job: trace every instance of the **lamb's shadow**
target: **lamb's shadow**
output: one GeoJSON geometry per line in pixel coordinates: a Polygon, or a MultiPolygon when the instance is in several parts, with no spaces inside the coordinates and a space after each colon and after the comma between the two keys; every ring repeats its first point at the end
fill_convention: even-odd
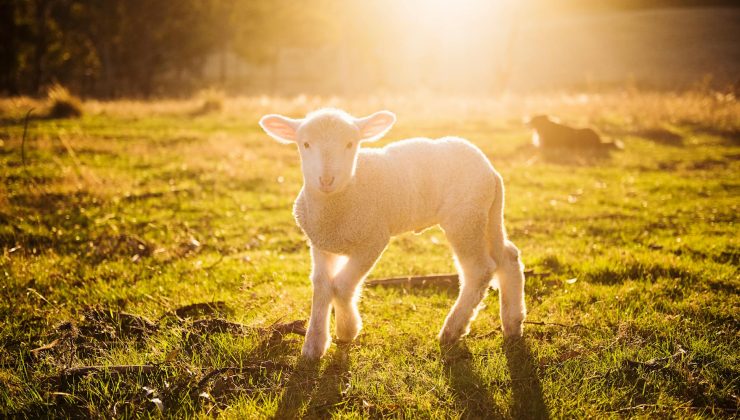
{"type": "Polygon", "coordinates": [[[537,374],[536,364],[526,338],[512,340],[508,340],[503,344],[512,385],[513,399],[512,414],[514,418],[531,419],[549,419],[549,411],[544,401],[541,384],[537,374]]]}
{"type": "Polygon", "coordinates": [[[330,361],[322,372],[320,368],[320,361],[312,361],[301,358],[297,364],[286,385],[274,418],[281,419],[291,419],[301,417],[313,417],[322,418],[331,417],[331,411],[340,406],[345,397],[346,391],[349,387],[350,373],[350,354],[351,344],[338,343],[330,361]],[[305,413],[301,413],[305,405],[307,405],[305,413]]]}
{"type": "Polygon", "coordinates": [[[544,401],[542,390],[537,374],[529,346],[524,338],[520,340],[505,342],[504,349],[510,374],[513,397],[513,403],[508,411],[497,405],[493,399],[490,388],[475,370],[472,364],[472,355],[465,344],[458,344],[450,348],[443,349],[443,358],[449,382],[463,418],[503,418],[512,417],[518,419],[549,419],[549,413],[544,401]]]}
{"type": "Polygon", "coordinates": [[[572,166],[594,166],[602,164],[609,160],[611,156],[611,150],[603,148],[596,149],[590,148],[575,149],[559,148],[550,148],[552,149],[540,151],[539,155],[543,161],[553,164],[572,166]]]}
{"type": "Polygon", "coordinates": [[[281,398],[274,418],[281,419],[298,418],[303,405],[309,400],[318,382],[320,362],[301,358],[296,365],[285,386],[285,390],[281,398]]]}
{"type": "Polygon", "coordinates": [[[442,348],[442,357],[450,386],[462,418],[476,419],[481,418],[505,418],[505,413],[493,401],[489,388],[473,367],[472,362],[473,356],[464,343],[459,343],[451,347],[442,348]]]}

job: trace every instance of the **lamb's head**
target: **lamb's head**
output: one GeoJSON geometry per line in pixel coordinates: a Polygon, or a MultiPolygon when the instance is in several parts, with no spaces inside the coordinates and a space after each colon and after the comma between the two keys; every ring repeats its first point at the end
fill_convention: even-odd
{"type": "Polygon", "coordinates": [[[259,123],[266,133],[279,142],[297,144],[301,158],[305,187],[326,194],[331,194],[341,191],[350,184],[354,176],[360,143],[378,140],[395,124],[395,115],[388,111],[381,111],[362,118],[356,118],[340,110],[324,109],[309,114],[303,119],[294,119],[274,114],[264,116],[259,123]]]}

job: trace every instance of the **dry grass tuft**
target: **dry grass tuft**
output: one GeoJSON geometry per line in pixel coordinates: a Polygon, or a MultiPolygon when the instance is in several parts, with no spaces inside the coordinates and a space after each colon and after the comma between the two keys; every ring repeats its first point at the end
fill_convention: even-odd
{"type": "Polygon", "coordinates": [[[217,113],[222,111],[224,107],[224,92],[217,89],[206,89],[199,92],[197,96],[200,100],[201,104],[200,108],[193,113],[196,115],[200,115],[212,113],[217,113]]]}
{"type": "Polygon", "coordinates": [[[48,98],[48,109],[46,115],[49,118],[55,119],[60,118],[78,118],[82,116],[83,110],[82,101],[77,97],[69,92],[69,90],[60,84],[54,84],[49,89],[47,94],[48,98]]]}

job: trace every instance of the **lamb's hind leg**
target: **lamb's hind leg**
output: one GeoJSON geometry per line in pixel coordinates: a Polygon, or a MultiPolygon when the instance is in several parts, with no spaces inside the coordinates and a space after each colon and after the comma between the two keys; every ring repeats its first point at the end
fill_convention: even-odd
{"type": "Polygon", "coordinates": [[[487,292],[492,277],[496,268],[496,264],[489,254],[486,242],[484,230],[486,223],[486,215],[481,215],[478,219],[470,218],[445,225],[443,227],[455,253],[460,279],[460,290],[458,298],[448,315],[439,336],[440,343],[447,345],[455,342],[469,331],[470,322],[475,318],[480,304],[487,292]]]}
{"type": "Polygon", "coordinates": [[[505,240],[504,255],[499,259],[500,263],[495,274],[499,284],[500,314],[504,336],[513,338],[521,336],[523,324],[526,314],[526,308],[524,298],[524,286],[525,282],[523,270],[524,268],[519,257],[519,252],[514,244],[505,240]]]}

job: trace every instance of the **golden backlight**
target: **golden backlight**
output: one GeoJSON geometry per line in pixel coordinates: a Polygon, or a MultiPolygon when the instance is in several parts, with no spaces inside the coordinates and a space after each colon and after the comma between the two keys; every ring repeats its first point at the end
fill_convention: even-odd
{"type": "Polygon", "coordinates": [[[314,9],[321,22],[299,37],[303,45],[288,43],[277,45],[278,69],[286,81],[280,87],[291,93],[328,93],[341,95],[358,93],[426,91],[441,94],[497,94],[508,90],[527,91],[618,86],[638,81],[656,87],[691,83],[709,73],[720,79],[730,80],[737,64],[725,59],[734,52],[732,36],[719,25],[704,24],[726,15],[712,9],[608,8],[601,2],[488,1],[482,0],[380,0],[376,1],[346,1],[332,7],[314,9]],[[305,46],[316,30],[327,35],[319,42],[305,46]]]}

